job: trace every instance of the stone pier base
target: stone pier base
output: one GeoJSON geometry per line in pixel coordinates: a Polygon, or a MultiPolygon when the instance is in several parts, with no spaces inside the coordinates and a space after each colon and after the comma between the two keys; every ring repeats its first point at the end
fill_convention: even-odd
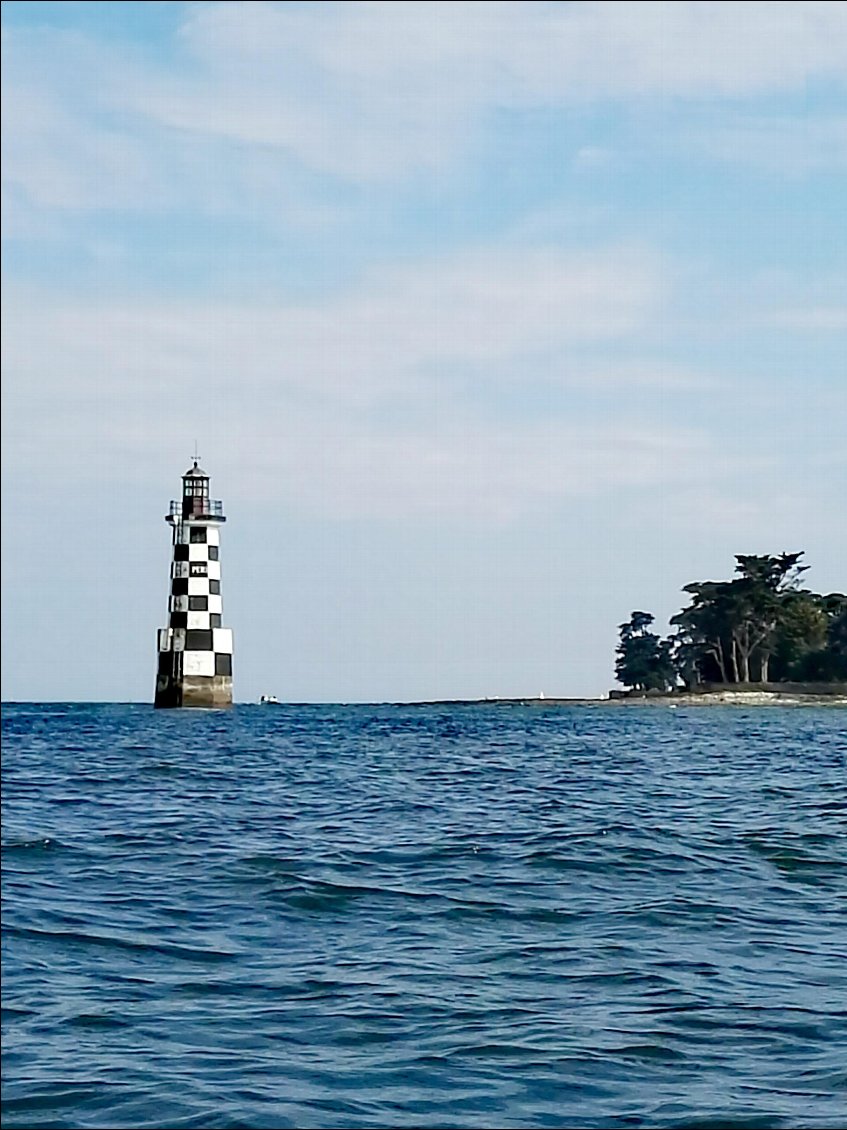
{"type": "Polygon", "coordinates": [[[157,681],[154,705],[158,708],[208,708],[219,709],[232,707],[232,676],[217,675],[213,676],[184,676],[180,679],[175,679],[165,674],[160,674],[157,681]]]}

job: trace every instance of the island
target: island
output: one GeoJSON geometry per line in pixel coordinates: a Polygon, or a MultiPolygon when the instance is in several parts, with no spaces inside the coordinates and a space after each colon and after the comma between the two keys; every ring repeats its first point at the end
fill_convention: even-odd
{"type": "Polygon", "coordinates": [[[841,705],[847,703],[847,597],[842,593],[819,594],[801,586],[807,566],[801,563],[804,552],[775,555],[736,555],[735,576],[729,580],[692,582],[682,587],[690,601],[669,621],[673,631],[664,639],[651,630],[655,618],[650,612],[636,611],[620,627],[614,674],[625,690],[610,692],[610,702],[657,702],[696,705],[712,703],[764,704],[821,702],[841,705]]]}
{"type": "Polygon", "coordinates": [[[487,706],[512,707],[610,706],[803,705],[847,706],[847,595],[835,592],[823,595],[803,587],[801,581],[809,567],[801,563],[804,552],[773,555],[736,555],[735,578],[721,581],[694,581],[682,587],[690,601],[670,621],[672,632],[664,639],[651,630],[655,618],[650,612],[636,611],[620,627],[614,674],[625,689],[611,690],[604,698],[534,697],[508,697],[411,703],[418,706],[487,706]]]}

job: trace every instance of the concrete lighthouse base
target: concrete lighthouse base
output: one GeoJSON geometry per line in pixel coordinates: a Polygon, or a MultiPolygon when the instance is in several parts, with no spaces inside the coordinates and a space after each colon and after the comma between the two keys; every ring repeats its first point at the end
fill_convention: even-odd
{"type": "Polygon", "coordinates": [[[168,675],[160,675],[157,680],[154,704],[156,708],[205,708],[219,709],[232,707],[232,676],[217,675],[213,676],[184,676],[180,679],[174,679],[168,675]]]}

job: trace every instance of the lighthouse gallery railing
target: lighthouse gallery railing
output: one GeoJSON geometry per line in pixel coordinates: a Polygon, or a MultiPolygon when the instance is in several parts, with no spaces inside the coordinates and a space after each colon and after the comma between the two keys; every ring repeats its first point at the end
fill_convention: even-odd
{"type": "Polygon", "coordinates": [[[173,517],[210,518],[223,518],[223,504],[221,500],[213,500],[194,498],[193,502],[197,508],[184,515],[183,508],[183,500],[170,500],[169,516],[173,517]]]}

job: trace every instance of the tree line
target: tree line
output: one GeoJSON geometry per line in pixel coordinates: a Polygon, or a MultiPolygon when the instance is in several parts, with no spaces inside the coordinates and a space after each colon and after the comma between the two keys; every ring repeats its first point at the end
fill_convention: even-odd
{"type": "Polygon", "coordinates": [[[648,612],[634,611],[629,621],[619,626],[620,641],[616,651],[616,679],[626,686],[638,691],[669,691],[681,685],[690,688],[703,684],[725,684],[847,681],[847,596],[841,593],[819,594],[802,587],[802,577],[809,567],[801,563],[804,552],[769,555],[736,555],[735,577],[728,581],[696,581],[682,587],[690,602],[669,621],[673,630],[665,639],[650,630],[655,618],[648,612]]]}

